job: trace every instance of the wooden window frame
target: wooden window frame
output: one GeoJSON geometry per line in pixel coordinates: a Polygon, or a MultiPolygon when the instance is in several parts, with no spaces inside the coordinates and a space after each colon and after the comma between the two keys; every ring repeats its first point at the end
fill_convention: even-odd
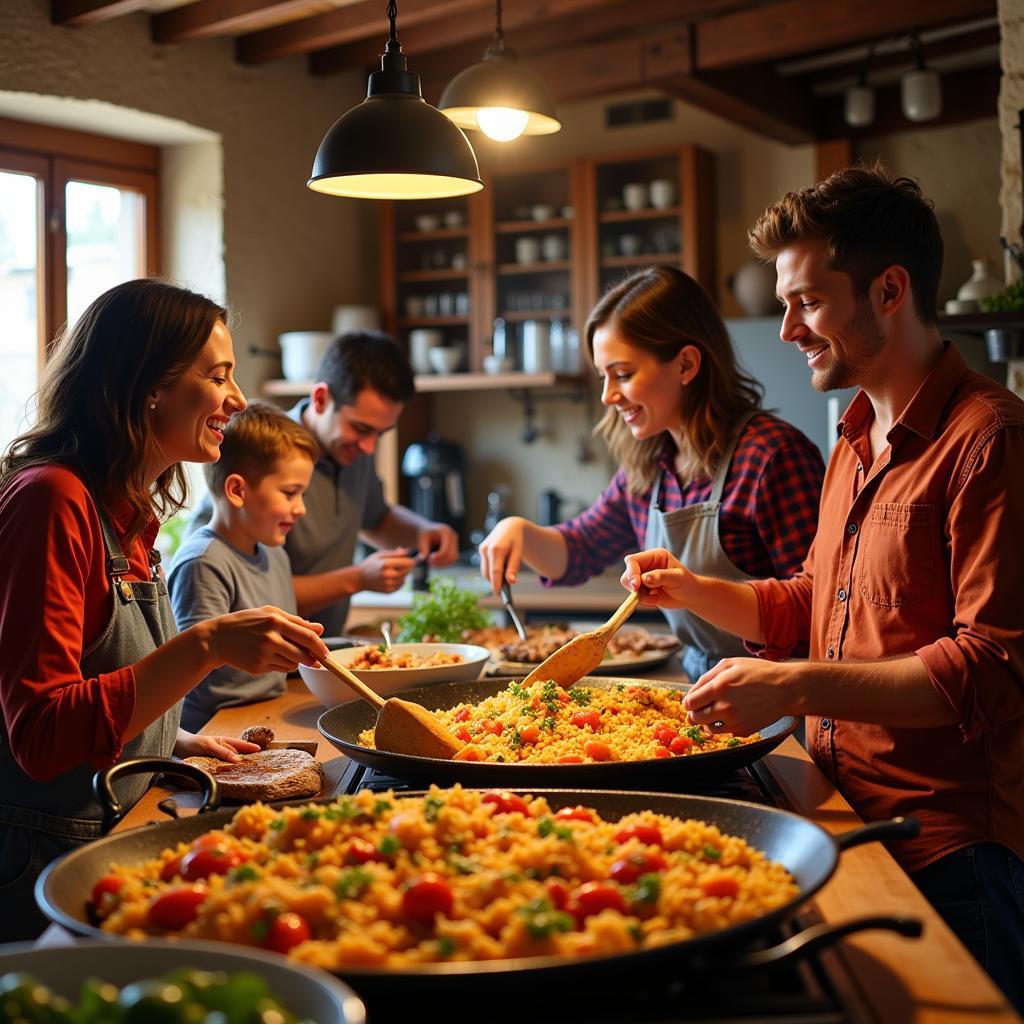
{"type": "Polygon", "coordinates": [[[40,335],[39,343],[40,363],[45,359],[57,331],[66,321],[67,289],[65,191],[69,179],[128,189],[143,197],[143,214],[140,225],[144,241],[145,272],[147,276],[159,275],[159,147],[122,139],[45,125],[0,118],[0,168],[31,174],[41,181],[39,263],[43,280],[38,292],[40,335]]]}

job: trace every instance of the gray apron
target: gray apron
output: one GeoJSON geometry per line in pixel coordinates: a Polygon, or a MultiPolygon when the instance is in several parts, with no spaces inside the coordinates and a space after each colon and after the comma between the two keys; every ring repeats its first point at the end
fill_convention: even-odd
{"type": "MultiPolygon", "coordinates": [[[[717,468],[708,500],[670,512],[662,511],[660,503],[662,477],[659,475],[652,492],[645,542],[647,548],[661,547],[666,549],[693,573],[739,582],[754,579],[736,567],[722,547],[719,534],[719,515],[723,490],[738,441],[749,421],[760,410],[753,410],[739,422],[717,468]]],[[[741,639],[712,625],[693,613],[679,609],[662,609],[663,613],[677,636],[684,645],[681,657],[683,670],[692,682],[723,658],[749,655],[741,639]]]]}
{"type": "MultiPolygon", "coordinates": [[[[101,835],[102,812],[93,795],[91,785],[94,769],[86,763],[44,782],[34,781],[20,769],[12,754],[5,728],[0,718],[0,908],[0,943],[36,937],[47,924],[33,900],[33,884],[44,866],[57,857],[101,835]]],[[[107,572],[111,581],[112,613],[104,632],[82,653],[81,668],[84,679],[138,662],[177,633],[164,581],[158,571],[159,554],[150,552],[152,579],[144,582],[123,579],[130,566],[101,505],[94,499],[104,538],[107,572]]],[[[178,702],[123,747],[122,758],[144,755],[171,756],[176,738],[181,706],[178,702]]],[[[134,775],[113,785],[123,805],[132,806],[149,787],[152,775],[134,775]]]]}

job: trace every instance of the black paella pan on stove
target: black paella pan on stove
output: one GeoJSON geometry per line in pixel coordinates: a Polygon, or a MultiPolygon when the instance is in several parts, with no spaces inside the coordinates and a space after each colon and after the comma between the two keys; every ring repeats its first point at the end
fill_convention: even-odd
{"type": "MultiPolygon", "coordinates": [[[[768,950],[752,948],[829,881],[843,850],[869,841],[908,838],[917,834],[917,823],[910,819],[876,823],[835,838],[814,823],[789,812],[739,801],[697,796],[615,791],[519,789],[521,793],[545,797],[552,809],[582,805],[595,809],[608,822],[642,810],[684,818],[700,819],[744,840],[786,868],[797,882],[798,895],[783,905],[749,921],[716,932],[649,949],[586,958],[546,957],[428,964],[397,970],[356,967],[336,970],[363,996],[393,997],[395,992],[434,991],[439,982],[448,994],[456,977],[461,991],[472,985],[543,986],[569,974],[598,978],[610,972],[626,972],[631,978],[649,971],[682,978],[718,965],[731,969],[777,963],[865,928],[882,928],[910,936],[920,935],[920,921],[877,916],[811,930],[768,950]]],[[[50,919],[75,933],[109,939],[113,943],[126,940],[99,929],[91,918],[88,903],[94,884],[116,863],[131,865],[156,857],[165,849],[225,825],[237,810],[215,810],[106,836],[60,858],[46,869],[36,884],[36,899],[50,919]]],[[[202,770],[168,759],[138,758],[98,774],[97,794],[110,793],[109,775],[145,770],[187,775],[195,781],[202,770]]],[[[203,781],[207,805],[217,806],[216,782],[210,777],[203,781]]],[[[332,797],[293,803],[331,803],[332,797]]],[[[395,801],[418,794],[398,793],[395,801]]]]}
{"type": "MultiPolygon", "coordinates": [[[[353,700],[330,709],[321,716],[317,725],[322,735],[348,757],[391,776],[424,784],[450,785],[459,782],[470,787],[527,786],[594,788],[636,788],[681,790],[704,787],[765,756],[794,731],[797,719],[786,716],[760,730],[760,740],[732,748],[661,759],[570,764],[541,764],[449,761],[370,749],[359,743],[359,733],[374,726],[377,711],[362,700],[353,700]]],[[[462,703],[475,704],[504,690],[514,677],[492,677],[469,681],[436,684],[389,694],[434,709],[452,709],[462,703]]],[[[639,679],[587,676],[578,683],[593,689],[610,690],[622,685],[681,690],[689,689],[689,684],[639,679]]]]}

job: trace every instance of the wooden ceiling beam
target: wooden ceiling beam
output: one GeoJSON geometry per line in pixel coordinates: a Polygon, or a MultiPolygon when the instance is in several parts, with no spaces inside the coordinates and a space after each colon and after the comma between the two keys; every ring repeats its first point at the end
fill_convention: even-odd
{"type": "Polygon", "coordinates": [[[783,79],[765,65],[716,73],[696,73],[668,78],[660,84],[664,91],[697,107],[763,135],[790,145],[811,143],[821,136],[823,128],[820,111],[808,87],[791,80],[783,79]]]}
{"type": "MultiPolygon", "coordinates": [[[[411,70],[417,71],[416,62],[420,56],[492,36],[494,31],[494,5],[489,1],[480,9],[462,15],[448,14],[423,24],[412,25],[406,30],[405,6],[410,0],[404,0],[398,23],[400,41],[411,62],[411,70]]],[[[515,4],[505,4],[502,21],[508,43],[516,48],[515,37],[519,30],[531,25],[545,26],[555,19],[571,17],[588,18],[619,0],[516,0],[515,4]]],[[[376,64],[386,37],[386,29],[372,39],[313,52],[309,66],[315,74],[324,75],[369,67],[376,64]]],[[[452,0],[448,0],[446,7],[451,10],[452,0]]]]}
{"type": "Polygon", "coordinates": [[[146,6],[147,0],[51,0],[51,22],[55,25],[70,27],[79,27],[99,23],[143,10],[146,6]]]}
{"type": "Polygon", "coordinates": [[[323,9],[321,0],[199,0],[156,14],[151,19],[151,33],[154,41],[163,44],[181,43],[192,40],[239,34],[267,27],[269,23],[304,17],[323,9]]]}
{"type": "MultiPolygon", "coordinates": [[[[236,57],[243,64],[256,64],[333,47],[363,47],[363,51],[372,51],[371,55],[360,67],[376,63],[388,37],[389,27],[385,5],[379,0],[358,0],[350,4],[306,18],[241,36],[236,42],[236,57]]],[[[477,17],[490,24],[493,33],[494,6],[492,0],[402,0],[397,24],[403,49],[409,32],[419,26],[427,31],[439,20],[458,20],[477,17]]]]}
{"type": "Polygon", "coordinates": [[[843,120],[843,99],[841,95],[829,97],[823,103],[823,139],[847,137],[854,139],[953,125],[986,117],[997,117],[1001,71],[997,66],[971,69],[942,75],[943,111],[938,119],[920,123],[912,122],[903,116],[900,103],[900,90],[897,84],[876,89],[876,117],[872,124],[863,128],[853,128],[843,120]]]}
{"type": "Polygon", "coordinates": [[[703,21],[697,26],[696,63],[699,71],[719,70],[737,66],[783,59],[805,53],[829,49],[944,22],[961,20],[996,13],[996,0],[827,0],[781,0],[760,7],[703,21]]]}

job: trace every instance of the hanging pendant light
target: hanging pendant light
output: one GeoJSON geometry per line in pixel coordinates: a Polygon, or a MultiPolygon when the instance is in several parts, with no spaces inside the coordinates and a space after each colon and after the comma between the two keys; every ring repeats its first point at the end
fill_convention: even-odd
{"type": "Polygon", "coordinates": [[[901,105],[904,116],[909,120],[917,123],[926,122],[938,118],[942,111],[942,97],[941,80],[938,72],[926,66],[921,42],[916,33],[912,33],[910,42],[915,56],[915,68],[901,75],[901,105]]]}
{"type": "Polygon", "coordinates": [[[444,89],[438,108],[462,129],[478,129],[495,141],[510,141],[523,134],[536,135],[552,134],[560,130],[561,124],[555,117],[554,106],[544,86],[534,75],[518,63],[515,51],[505,46],[501,20],[502,0],[496,0],[496,27],[494,43],[486,50],[482,61],[460,72],[444,89]]]}
{"type": "Polygon", "coordinates": [[[419,76],[409,71],[396,34],[396,0],[389,0],[387,11],[391,30],[381,62],[381,69],[369,75],[367,99],[340,117],[326,134],[317,151],[308,188],[334,196],[391,200],[441,198],[473,193],[483,188],[476,156],[465,134],[448,118],[423,100],[419,76]]]}

